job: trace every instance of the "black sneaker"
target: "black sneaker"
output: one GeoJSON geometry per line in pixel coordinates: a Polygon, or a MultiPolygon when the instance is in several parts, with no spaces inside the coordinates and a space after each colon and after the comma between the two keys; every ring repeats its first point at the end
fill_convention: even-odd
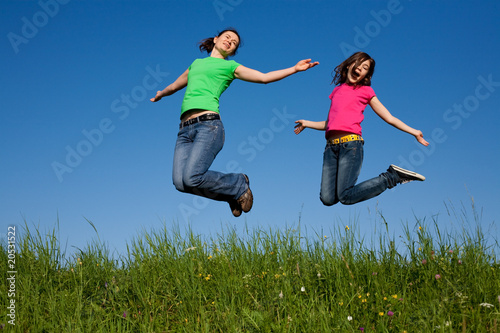
{"type": "Polygon", "coordinates": [[[400,179],[398,182],[400,184],[404,184],[413,181],[424,181],[425,177],[424,176],[412,171],[406,170],[395,165],[390,165],[389,169],[391,169],[398,174],[398,175],[400,179]]]}

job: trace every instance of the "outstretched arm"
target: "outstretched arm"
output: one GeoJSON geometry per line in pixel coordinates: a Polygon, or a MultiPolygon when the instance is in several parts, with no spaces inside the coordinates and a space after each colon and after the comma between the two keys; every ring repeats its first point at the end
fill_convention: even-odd
{"type": "Polygon", "coordinates": [[[300,61],[293,67],[266,73],[262,73],[256,70],[252,69],[246,67],[241,65],[236,68],[235,73],[235,77],[242,80],[250,82],[267,84],[273,82],[278,81],[286,77],[301,71],[304,71],[315,66],[319,64],[319,62],[311,62],[311,59],[306,59],[300,61]]]}
{"type": "Polygon", "coordinates": [[[423,137],[423,133],[419,130],[417,130],[407,125],[403,122],[397,118],[392,115],[378,99],[375,95],[371,100],[369,104],[376,114],[386,122],[391,125],[402,131],[403,131],[412,135],[416,138],[418,142],[427,147],[429,144],[423,137]]]}
{"type": "Polygon", "coordinates": [[[322,121],[316,122],[305,120],[298,120],[294,122],[297,124],[294,129],[294,132],[297,134],[301,133],[305,128],[309,128],[317,130],[325,130],[326,128],[326,121],[322,121]]]}
{"type": "Polygon", "coordinates": [[[182,74],[171,84],[161,91],[157,91],[156,95],[155,97],[150,99],[150,101],[155,102],[159,101],[160,100],[164,97],[169,96],[182,89],[187,86],[189,69],[182,74]]]}

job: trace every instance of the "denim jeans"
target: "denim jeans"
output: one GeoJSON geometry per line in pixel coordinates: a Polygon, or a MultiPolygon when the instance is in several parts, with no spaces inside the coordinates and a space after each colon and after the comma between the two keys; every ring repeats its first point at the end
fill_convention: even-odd
{"type": "Polygon", "coordinates": [[[389,170],[379,175],[379,176],[355,185],[361,170],[363,159],[363,151],[364,141],[351,141],[345,143],[335,144],[327,143],[324,153],[320,195],[320,199],[324,205],[329,206],[333,205],[339,202],[348,205],[354,204],[377,196],[389,188],[396,186],[399,177],[396,173],[389,170]]]}
{"type": "Polygon", "coordinates": [[[182,192],[189,193],[219,201],[228,201],[239,198],[248,189],[248,185],[243,174],[230,173],[225,174],[220,172],[209,170],[212,163],[224,144],[225,137],[224,128],[220,119],[199,122],[179,129],[174,155],[173,170],[173,182],[177,190],[182,192]]]}

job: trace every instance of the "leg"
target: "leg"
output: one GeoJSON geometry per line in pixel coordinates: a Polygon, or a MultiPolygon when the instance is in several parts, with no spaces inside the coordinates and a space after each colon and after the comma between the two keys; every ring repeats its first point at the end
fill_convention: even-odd
{"type": "Polygon", "coordinates": [[[353,197],[357,194],[355,185],[361,171],[364,153],[363,147],[364,143],[363,141],[352,141],[350,142],[342,143],[337,145],[339,148],[339,158],[337,194],[338,200],[343,204],[351,204],[350,201],[357,200],[353,197]]]}
{"type": "MultiPolygon", "coordinates": [[[[212,120],[198,123],[188,126],[189,136],[192,141],[189,148],[182,172],[183,191],[219,201],[227,201],[238,198],[249,189],[244,175],[232,173],[226,174],[219,172],[208,170],[217,155],[222,148],[224,143],[224,129],[221,120],[212,120]]],[[[184,154],[179,154],[179,160],[178,164],[181,165],[184,154]]]]}
{"type": "Polygon", "coordinates": [[[324,153],[323,158],[322,176],[321,180],[320,199],[324,205],[329,206],[336,204],[339,200],[337,194],[337,186],[338,164],[338,145],[334,145],[327,143],[324,153]]]}
{"type": "Polygon", "coordinates": [[[363,147],[364,143],[361,141],[353,141],[342,144],[340,156],[341,161],[339,164],[339,178],[338,192],[339,200],[344,204],[349,205],[364,201],[379,195],[387,189],[395,186],[396,184],[394,176],[388,172],[383,173],[378,176],[371,179],[355,185],[361,169],[363,158],[363,147]]]}
{"type": "Polygon", "coordinates": [[[174,185],[177,190],[181,192],[186,192],[184,187],[183,174],[190,152],[192,148],[193,142],[189,135],[189,127],[184,127],[179,131],[174,152],[174,156],[172,173],[172,177],[174,185]]]}

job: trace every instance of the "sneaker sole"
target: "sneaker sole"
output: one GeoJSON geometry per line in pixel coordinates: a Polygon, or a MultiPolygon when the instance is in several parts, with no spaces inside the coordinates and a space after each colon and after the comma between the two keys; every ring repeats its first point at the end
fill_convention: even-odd
{"type": "Polygon", "coordinates": [[[425,176],[422,175],[415,172],[404,169],[395,165],[391,164],[391,166],[394,170],[415,178],[415,180],[418,180],[423,181],[426,179],[425,176]]]}

